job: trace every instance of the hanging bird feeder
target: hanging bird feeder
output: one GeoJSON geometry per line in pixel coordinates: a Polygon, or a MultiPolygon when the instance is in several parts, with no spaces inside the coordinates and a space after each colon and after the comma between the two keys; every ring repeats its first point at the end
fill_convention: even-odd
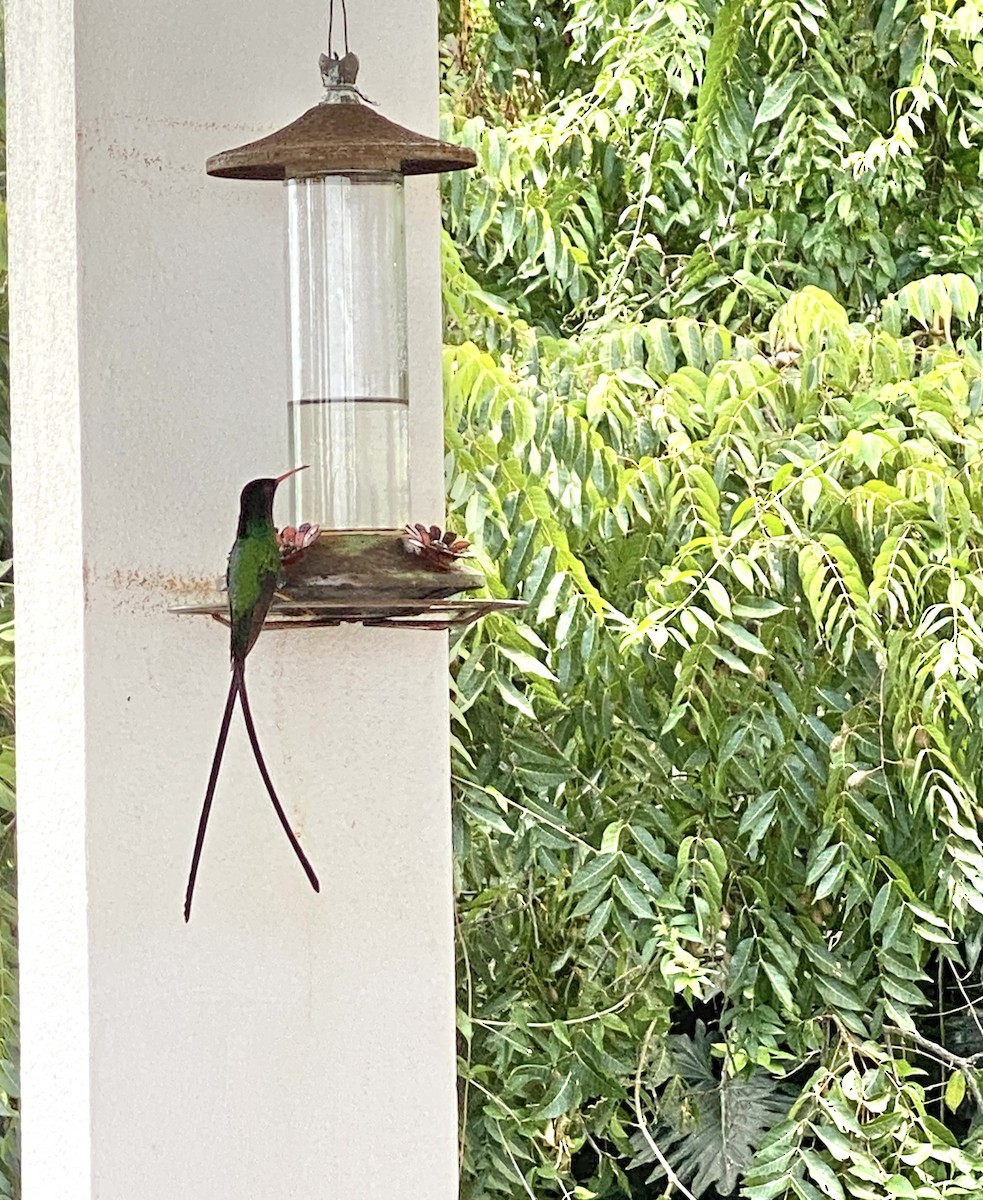
{"type": "MultiPolygon", "coordinates": [[[[348,50],[346,21],[344,57],[330,51],[320,57],[323,99],[297,119],[269,136],[209,157],[206,171],[217,178],[280,181],[286,185],[290,375],[287,415],[291,467],[310,466],[290,479],[290,526],[280,533],[287,582],[270,609],[268,624],[320,625],[349,621],[440,628],[469,622],[495,609],[522,607],[515,601],[452,598],[484,585],[484,577],[466,561],[467,543],[434,527],[412,524],[411,502],[404,178],[470,168],[477,162],[472,150],[412,132],[384,117],[366,102],[356,86],[358,59],[348,50]]],[[[180,611],[224,614],[224,602],[183,607],[180,611]]]]}

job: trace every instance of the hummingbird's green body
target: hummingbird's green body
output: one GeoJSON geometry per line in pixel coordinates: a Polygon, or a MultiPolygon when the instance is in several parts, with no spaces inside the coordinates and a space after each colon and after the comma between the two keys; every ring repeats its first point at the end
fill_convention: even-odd
{"type": "Polygon", "coordinates": [[[259,635],[281,574],[281,563],[275,526],[272,517],[272,489],[268,497],[264,490],[248,491],[257,484],[275,484],[273,480],[258,480],[243,490],[237,536],[229,555],[227,574],[231,629],[231,654],[233,661],[243,661],[259,635]]]}
{"type": "Polygon", "coordinates": [[[232,677],[201,813],[186,893],[184,912],[185,920],[189,919],[196,877],[209,815],[236,699],[240,701],[248,735],[259,770],[279,820],[315,891],[319,891],[318,880],[291,828],[268,775],[252,719],[245,682],[245,659],[261,632],[281,574],[281,560],[272,511],[276,487],[291,471],[279,477],[253,480],[244,487],[240,499],[240,513],[236,538],[229,555],[227,573],[231,635],[230,645],[232,677]]]}

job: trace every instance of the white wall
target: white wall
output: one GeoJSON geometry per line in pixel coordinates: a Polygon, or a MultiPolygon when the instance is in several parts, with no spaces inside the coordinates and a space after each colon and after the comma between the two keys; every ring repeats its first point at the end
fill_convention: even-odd
{"type": "MultiPolygon", "coordinates": [[[[321,0],[183,0],[122,6],[105,0],[8,0],[12,355],[18,627],[19,848],[21,869],[24,1179],[26,1200],[189,1198],[452,1200],[457,1190],[445,638],[434,633],[353,629],[266,633],[249,659],[252,703],[271,773],[323,886],[314,896],[274,819],[237,716],[206,842],[191,925],[181,919],[184,882],[228,677],[227,632],[209,620],[168,614],[223,568],[243,481],[287,466],[282,188],[206,178],[205,157],[281,125],[317,100],[327,5],[321,0]]],[[[442,516],[436,182],[409,181],[411,375],[416,513],[426,521],[442,516]]],[[[433,0],[350,0],[352,45],[364,61],[360,84],[390,118],[436,132],[436,32],[433,0]]]]}

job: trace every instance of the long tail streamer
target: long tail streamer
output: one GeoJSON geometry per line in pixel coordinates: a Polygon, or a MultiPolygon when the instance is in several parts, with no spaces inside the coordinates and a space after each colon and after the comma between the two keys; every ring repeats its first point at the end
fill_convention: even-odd
{"type": "Polygon", "coordinates": [[[205,835],[237,696],[240,701],[247,732],[257,765],[279,821],[315,892],[320,890],[318,879],[291,827],[273,786],[261,752],[248,700],[244,677],[244,663],[234,663],[230,685],[201,812],[187,885],[184,906],[184,920],[189,922],[194,891],[205,835]]]}
{"type": "Polygon", "coordinates": [[[239,689],[239,675],[233,672],[205,795],[200,817],[187,886],[184,907],[184,915],[185,923],[189,921],[195,884],[206,830],[232,717],[235,702],[239,689]]]}
{"type": "Polygon", "coordinates": [[[314,891],[319,892],[319,881],[292,829],[271,782],[259,744],[250,709],[244,677],[244,670],[240,665],[239,696],[248,736],[258,768],[280,823],[314,891]]]}

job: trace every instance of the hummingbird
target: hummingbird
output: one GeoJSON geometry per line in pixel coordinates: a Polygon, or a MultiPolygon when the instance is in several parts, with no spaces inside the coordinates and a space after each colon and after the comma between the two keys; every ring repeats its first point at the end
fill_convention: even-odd
{"type": "Polygon", "coordinates": [[[260,634],[281,575],[281,559],[272,512],[275,489],[286,478],[306,467],[297,467],[277,477],[252,480],[242,488],[237,533],[228,557],[227,580],[231,634],[230,654],[232,676],[201,812],[188,880],[184,908],[185,921],[189,921],[195,884],[208,820],[236,700],[240,702],[247,733],[259,771],[281,825],[315,892],[319,892],[319,882],[288,821],[269,776],[259,744],[249,704],[245,681],[245,660],[260,634]]]}

